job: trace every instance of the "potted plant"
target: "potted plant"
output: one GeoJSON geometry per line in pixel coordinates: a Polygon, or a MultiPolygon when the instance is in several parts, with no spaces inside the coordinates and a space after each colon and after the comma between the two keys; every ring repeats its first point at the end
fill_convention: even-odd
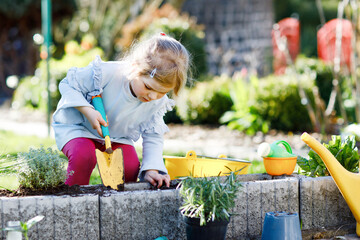
{"type": "Polygon", "coordinates": [[[188,240],[194,239],[198,240],[205,239],[211,239],[215,240],[220,239],[225,239],[228,224],[230,220],[230,209],[234,207],[237,193],[240,189],[241,183],[236,177],[235,172],[231,172],[227,177],[212,177],[196,178],[192,176],[183,177],[178,187],[180,188],[180,194],[184,200],[180,210],[186,224],[186,231],[188,240]]]}

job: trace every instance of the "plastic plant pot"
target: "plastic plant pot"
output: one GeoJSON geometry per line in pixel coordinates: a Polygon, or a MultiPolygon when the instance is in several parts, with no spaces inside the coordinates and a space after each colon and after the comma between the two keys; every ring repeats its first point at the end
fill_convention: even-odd
{"type": "Polygon", "coordinates": [[[302,238],[301,234],[299,217],[297,213],[277,212],[268,212],[265,216],[261,240],[301,240],[302,238]]]}
{"type": "Polygon", "coordinates": [[[212,222],[207,222],[205,226],[200,226],[200,219],[198,218],[191,218],[184,216],[183,217],[186,226],[186,230],[187,240],[225,240],[226,238],[227,227],[229,223],[229,221],[225,220],[216,220],[212,222]]]}
{"type": "Polygon", "coordinates": [[[277,176],[285,174],[290,175],[294,172],[297,161],[297,157],[264,157],[263,159],[264,165],[266,170],[269,175],[277,176]]]}

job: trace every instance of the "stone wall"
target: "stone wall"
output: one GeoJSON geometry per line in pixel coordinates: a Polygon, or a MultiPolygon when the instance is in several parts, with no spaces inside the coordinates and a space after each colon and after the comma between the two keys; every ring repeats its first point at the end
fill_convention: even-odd
{"type": "Polygon", "coordinates": [[[272,26],[274,22],[272,0],[186,0],[183,6],[183,11],[187,12],[192,16],[196,17],[199,23],[205,25],[205,38],[207,46],[208,62],[209,71],[213,74],[220,74],[225,73],[231,75],[235,72],[245,68],[249,71],[255,71],[260,75],[264,75],[270,73],[271,69],[272,51],[271,34],[272,26]]]}
{"type": "MultiPolygon", "coordinates": [[[[170,240],[177,240],[186,239],[185,226],[180,213],[181,197],[178,190],[149,190],[149,184],[145,183],[125,184],[125,192],[110,191],[100,195],[64,196],[41,196],[18,198],[0,198],[0,228],[4,228],[7,221],[25,221],[37,215],[42,215],[46,217],[29,230],[29,239],[62,239],[66,240],[77,239],[115,239],[152,240],[160,236],[165,236],[170,240]]],[[[304,236],[304,231],[313,230],[325,231],[329,233],[331,229],[336,229],[335,234],[346,225],[352,227],[349,231],[355,232],[355,220],[331,177],[310,178],[297,175],[275,179],[266,174],[239,175],[244,184],[236,199],[236,203],[227,232],[227,239],[260,239],[265,215],[266,212],[278,211],[295,212],[299,213],[302,224],[303,239],[312,239],[313,235],[304,236]]],[[[6,240],[5,232],[0,231],[0,239],[6,240]]]]}

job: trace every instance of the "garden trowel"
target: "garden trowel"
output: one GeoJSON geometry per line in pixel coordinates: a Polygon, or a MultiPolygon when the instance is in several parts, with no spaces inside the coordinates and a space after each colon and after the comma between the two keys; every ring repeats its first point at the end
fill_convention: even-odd
{"type": "MultiPolygon", "coordinates": [[[[106,150],[103,152],[97,149],[96,148],[96,153],[97,163],[101,179],[104,185],[112,188],[113,189],[118,190],[123,187],[124,179],[124,172],[123,155],[121,149],[112,150],[111,144],[108,127],[102,126],[101,124],[102,133],[105,138],[105,144],[106,150]]],[[[92,103],[95,109],[100,112],[104,120],[107,121],[102,99],[100,94],[96,96],[92,97],[92,103]]]]}

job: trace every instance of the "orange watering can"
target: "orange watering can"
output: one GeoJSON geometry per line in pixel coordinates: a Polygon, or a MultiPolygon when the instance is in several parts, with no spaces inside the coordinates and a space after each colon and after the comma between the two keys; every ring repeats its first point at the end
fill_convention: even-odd
{"type": "Polygon", "coordinates": [[[327,168],[344,198],[347,203],[357,222],[356,229],[356,233],[360,238],[360,188],[358,187],[360,184],[360,173],[353,173],[346,170],[330,152],[329,150],[314,138],[307,133],[302,133],[301,139],[319,155],[325,164],[327,168]]]}

